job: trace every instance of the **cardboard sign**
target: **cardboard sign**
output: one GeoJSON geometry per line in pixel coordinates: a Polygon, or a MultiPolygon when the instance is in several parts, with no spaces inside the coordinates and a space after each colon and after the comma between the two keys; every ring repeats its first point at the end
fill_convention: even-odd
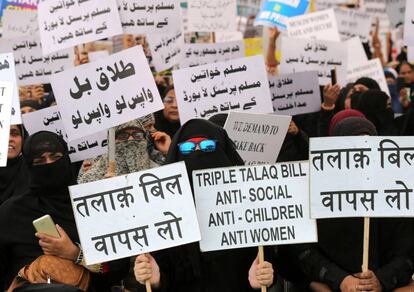
{"type": "Polygon", "coordinates": [[[201,233],[200,250],[209,251],[258,246],[313,242],[317,242],[316,222],[310,219],[309,212],[308,182],[308,163],[301,162],[259,166],[222,168],[193,171],[194,190],[197,212],[201,233]]]}
{"type": "Polygon", "coordinates": [[[7,160],[9,140],[10,127],[11,113],[12,107],[13,89],[14,83],[7,81],[0,81],[0,167],[5,167],[7,164],[7,160]]]}
{"type": "Polygon", "coordinates": [[[404,19],[406,7],[406,0],[386,0],[386,11],[392,26],[396,28],[404,24],[404,19]]]}
{"type": "Polygon", "coordinates": [[[405,13],[404,32],[404,41],[405,45],[410,46],[414,46],[414,2],[412,1],[407,0],[406,5],[405,13]]]}
{"type": "Polygon", "coordinates": [[[18,87],[16,83],[16,78],[15,61],[12,53],[5,53],[0,55],[0,81],[8,81],[13,83],[12,89],[13,91],[13,95],[11,109],[11,115],[10,124],[12,125],[17,124],[21,124],[21,116],[19,96],[18,91],[18,87]]]}
{"type": "Polygon", "coordinates": [[[3,28],[2,37],[8,39],[21,37],[26,36],[31,36],[38,35],[39,29],[37,17],[37,13],[33,11],[15,10],[4,10],[2,18],[3,28]]]}
{"type": "Polygon", "coordinates": [[[163,71],[171,68],[175,65],[179,63],[183,58],[184,36],[180,29],[173,34],[149,34],[147,38],[151,52],[152,58],[153,58],[152,62],[157,72],[163,71]]]}
{"type": "Polygon", "coordinates": [[[200,240],[200,234],[191,190],[184,161],[161,167],[103,180],[69,187],[73,209],[80,239],[87,265],[100,263],[194,242],[200,240]]]}
{"type": "Polygon", "coordinates": [[[371,28],[372,21],[370,15],[362,12],[357,11],[354,9],[344,9],[338,8],[334,10],[338,26],[338,29],[342,40],[346,40],[352,37],[357,36],[364,42],[368,42],[369,40],[371,28]]]}
{"type": "Polygon", "coordinates": [[[352,38],[351,38],[346,41],[347,53],[348,58],[347,59],[347,66],[348,70],[352,69],[352,68],[368,61],[368,59],[365,51],[360,38],[358,37],[354,37],[352,38]]]}

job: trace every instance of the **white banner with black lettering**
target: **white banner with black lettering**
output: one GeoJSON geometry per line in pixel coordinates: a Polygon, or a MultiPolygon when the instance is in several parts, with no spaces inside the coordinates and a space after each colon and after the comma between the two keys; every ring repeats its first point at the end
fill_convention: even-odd
{"type": "Polygon", "coordinates": [[[371,16],[367,14],[354,9],[350,9],[336,8],[335,13],[336,18],[339,32],[342,40],[346,40],[352,37],[357,36],[364,42],[368,42],[372,23],[371,16]]]}
{"type": "Polygon", "coordinates": [[[183,58],[184,36],[183,32],[180,30],[174,33],[170,34],[151,34],[147,35],[147,39],[149,46],[151,50],[152,62],[157,72],[163,71],[171,68],[180,62],[183,58]]]}
{"type": "MultiPolygon", "coordinates": [[[[0,81],[0,167],[4,167],[7,165],[7,161],[9,141],[10,126],[11,116],[12,103],[13,93],[13,86],[16,86],[12,82],[6,81],[0,81]]],[[[17,145],[11,145],[15,147],[17,145]]]]}
{"type": "Polygon", "coordinates": [[[359,217],[414,217],[413,183],[412,176],[414,165],[414,137],[380,137],[356,136],[349,137],[311,138],[310,143],[310,178],[311,212],[312,218],[359,217]]]}
{"type": "Polygon", "coordinates": [[[200,247],[202,251],[210,251],[246,247],[313,242],[317,241],[316,225],[315,220],[310,219],[309,208],[308,183],[308,163],[304,162],[269,165],[242,167],[221,168],[193,171],[194,190],[198,220],[200,225],[201,235],[200,247]]]}
{"type": "Polygon", "coordinates": [[[11,109],[11,117],[10,121],[11,125],[17,124],[21,124],[22,122],[21,118],[20,103],[17,83],[16,82],[16,77],[15,62],[13,53],[8,53],[0,54],[0,81],[8,81],[13,83],[12,89],[13,91],[13,95],[11,109]]]}
{"type": "Polygon", "coordinates": [[[191,188],[189,182],[184,162],[180,162],[161,167],[103,180],[69,187],[78,232],[87,264],[100,263],[185,244],[201,240],[191,188]]]}

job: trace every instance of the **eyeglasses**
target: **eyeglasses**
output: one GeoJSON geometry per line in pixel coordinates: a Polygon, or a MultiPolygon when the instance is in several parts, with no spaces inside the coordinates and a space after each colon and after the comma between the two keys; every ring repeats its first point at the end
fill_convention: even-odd
{"type": "Polygon", "coordinates": [[[196,150],[196,146],[198,145],[201,151],[204,152],[213,152],[216,150],[217,142],[216,140],[202,140],[204,141],[196,142],[190,142],[188,141],[181,143],[178,144],[180,153],[185,155],[193,152],[196,150]]]}
{"type": "Polygon", "coordinates": [[[125,141],[129,139],[129,137],[131,137],[135,140],[141,140],[145,139],[145,133],[141,131],[136,131],[132,132],[120,132],[115,135],[116,140],[125,141]]]}

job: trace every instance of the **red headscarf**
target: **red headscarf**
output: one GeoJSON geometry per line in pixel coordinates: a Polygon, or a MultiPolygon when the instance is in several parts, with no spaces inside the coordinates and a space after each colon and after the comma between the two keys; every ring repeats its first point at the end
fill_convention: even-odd
{"type": "Polygon", "coordinates": [[[357,117],[366,118],[364,114],[359,111],[352,109],[345,109],[347,110],[343,110],[335,114],[331,120],[329,127],[329,136],[332,136],[333,130],[337,123],[346,118],[351,117],[357,117]]]}

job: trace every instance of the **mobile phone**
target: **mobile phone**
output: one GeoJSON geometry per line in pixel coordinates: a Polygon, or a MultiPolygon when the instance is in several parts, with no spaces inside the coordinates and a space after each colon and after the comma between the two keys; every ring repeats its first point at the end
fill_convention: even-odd
{"type": "Polygon", "coordinates": [[[405,98],[410,102],[411,102],[411,88],[409,87],[405,87],[407,94],[405,98]]]}
{"type": "Polygon", "coordinates": [[[337,82],[336,69],[332,69],[331,72],[331,84],[333,85],[337,84],[337,82]]]}
{"type": "Polygon", "coordinates": [[[33,221],[33,225],[34,227],[38,233],[43,233],[60,239],[60,235],[50,215],[46,215],[44,216],[39,218],[33,221]]]}

